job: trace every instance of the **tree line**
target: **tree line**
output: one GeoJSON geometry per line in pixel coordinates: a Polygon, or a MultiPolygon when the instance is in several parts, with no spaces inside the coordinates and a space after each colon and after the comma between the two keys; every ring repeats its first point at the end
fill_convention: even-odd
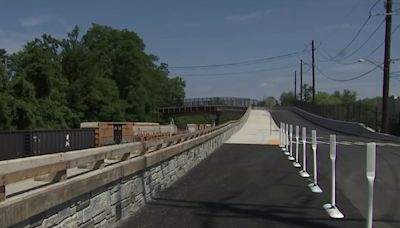
{"type": "Polygon", "coordinates": [[[159,57],[146,53],[144,41],[134,32],[124,29],[117,29],[107,26],[93,24],[82,36],[77,26],[62,39],[58,39],[48,34],[44,34],[40,37],[26,43],[21,51],[14,53],[7,53],[4,49],[0,49],[0,129],[67,128],[78,127],[80,122],[89,121],[158,121],[158,106],[183,105],[185,82],[179,77],[171,76],[166,63],[159,63],[159,57]]]}
{"type": "MultiPolygon", "coordinates": [[[[347,105],[356,103],[359,103],[373,107],[380,107],[383,100],[379,96],[371,98],[358,99],[355,91],[344,89],[342,92],[337,90],[332,93],[325,92],[321,91],[316,91],[315,98],[315,104],[326,105],[347,105]]],[[[312,103],[312,95],[313,87],[307,84],[303,84],[303,98],[301,99],[298,93],[295,98],[293,91],[288,91],[282,92],[279,98],[280,105],[284,106],[288,106],[293,105],[300,102],[308,104],[312,103]]],[[[392,95],[389,100],[393,101],[395,99],[392,95]]],[[[271,98],[266,99],[271,101],[271,98]]]]}

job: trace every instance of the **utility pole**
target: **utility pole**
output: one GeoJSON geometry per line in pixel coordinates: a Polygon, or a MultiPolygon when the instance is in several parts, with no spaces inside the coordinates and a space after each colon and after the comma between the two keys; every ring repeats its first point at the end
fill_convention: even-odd
{"type": "Polygon", "coordinates": [[[304,101],[303,100],[303,87],[302,89],[303,83],[303,71],[302,69],[303,61],[301,58],[300,63],[300,102],[304,101]]]}
{"type": "Polygon", "coordinates": [[[312,40],[312,84],[313,90],[312,99],[312,103],[315,104],[315,69],[314,54],[314,40],[312,40]]]}
{"type": "Polygon", "coordinates": [[[294,74],[295,72],[295,84],[294,91],[295,105],[297,102],[297,73],[295,70],[294,74]]]}
{"type": "Polygon", "coordinates": [[[382,130],[384,133],[388,133],[389,123],[388,119],[389,115],[388,110],[389,85],[390,64],[391,36],[392,18],[391,13],[392,15],[392,0],[387,0],[386,3],[386,17],[385,40],[385,44],[384,61],[383,80],[383,84],[382,107],[382,130]]]}

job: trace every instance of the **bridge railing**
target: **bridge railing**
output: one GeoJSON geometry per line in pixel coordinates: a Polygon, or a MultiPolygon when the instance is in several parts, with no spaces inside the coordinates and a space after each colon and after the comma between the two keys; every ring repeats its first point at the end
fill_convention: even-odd
{"type": "MultiPolygon", "coordinates": [[[[6,190],[6,186],[29,179],[42,180],[52,183],[65,181],[68,177],[67,170],[77,168],[93,171],[124,161],[169,147],[194,139],[198,139],[203,138],[199,142],[206,140],[225,131],[226,130],[241,123],[241,120],[235,120],[214,127],[201,130],[195,132],[172,136],[167,138],[148,141],[131,143],[94,148],[39,156],[0,161],[0,202],[5,201],[7,197],[6,190]]],[[[242,118],[247,118],[248,111],[242,118]]]]}
{"type": "Polygon", "coordinates": [[[225,97],[224,97],[210,97],[206,98],[189,98],[184,100],[184,106],[190,107],[195,106],[227,106],[244,107],[248,107],[257,104],[257,100],[252,99],[248,98],[225,97]]]}

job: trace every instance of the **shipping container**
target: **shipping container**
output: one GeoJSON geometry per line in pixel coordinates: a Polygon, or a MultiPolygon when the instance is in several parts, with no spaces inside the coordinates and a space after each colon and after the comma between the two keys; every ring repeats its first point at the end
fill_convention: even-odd
{"type": "Polygon", "coordinates": [[[4,160],[17,158],[38,155],[48,154],[90,148],[95,147],[94,134],[94,129],[88,129],[76,129],[54,130],[37,130],[15,131],[0,131],[0,160],[4,160]]]}

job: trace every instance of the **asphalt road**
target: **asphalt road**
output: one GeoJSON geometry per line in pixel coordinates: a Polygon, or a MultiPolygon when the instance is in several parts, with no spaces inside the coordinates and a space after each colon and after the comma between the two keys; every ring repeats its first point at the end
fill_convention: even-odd
{"type": "MultiPolygon", "coordinates": [[[[321,136],[320,141],[329,142],[329,134],[337,134],[337,142],[349,142],[353,145],[338,145],[337,150],[336,170],[337,178],[337,189],[342,193],[342,197],[338,196],[337,202],[339,210],[345,209],[341,204],[342,200],[350,201],[356,210],[365,218],[367,211],[367,183],[365,171],[366,167],[366,145],[355,145],[364,142],[372,142],[373,140],[342,134],[325,129],[306,120],[291,111],[276,110],[271,112],[274,119],[277,123],[281,122],[285,122],[307,127],[307,134],[311,135],[311,129],[317,131],[317,136],[321,136]]],[[[374,193],[374,221],[375,227],[400,227],[400,151],[400,147],[396,146],[392,146],[387,142],[374,141],[377,142],[376,173],[374,193]]],[[[330,182],[330,174],[329,145],[320,143],[318,146],[318,169],[320,184],[326,193],[323,194],[329,194],[330,182]]],[[[308,169],[310,174],[312,169],[308,169]]],[[[310,153],[311,148],[307,149],[310,153]]]]}
{"type": "MultiPolygon", "coordinates": [[[[339,145],[337,159],[337,205],[341,212],[345,215],[345,219],[337,220],[329,218],[321,205],[329,202],[330,192],[330,166],[328,145],[321,143],[318,147],[318,160],[319,184],[323,190],[322,194],[312,193],[307,186],[310,180],[302,178],[298,175],[298,168],[294,168],[291,163],[277,146],[226,144],[173,185],[123,224],[121,227],[353,227],[365,227],[367,184],[365,176],[365,145],[339,145]]],[[[399,204],[400,147],[388,146],[379,146],[377,153],[377,171],[375,185],[375,214],[374,223],[375,227],[400,227],[400,209],[399,204]]],[[[273,111],[272,114],[276,122],[288,122],[316,130],[321,141],[328,141],[328,136],[334,132],[312,124],[293,113],[286,111],[273,111]]],[[[338,134],[338,141],[361,142],[370,141],[362,138],[338,134]]],[[[308,156],[310,159],[311,151],[308,147],[308,156]]],[[[309,164],[308,172],[313,173],[309,164]]]]}

